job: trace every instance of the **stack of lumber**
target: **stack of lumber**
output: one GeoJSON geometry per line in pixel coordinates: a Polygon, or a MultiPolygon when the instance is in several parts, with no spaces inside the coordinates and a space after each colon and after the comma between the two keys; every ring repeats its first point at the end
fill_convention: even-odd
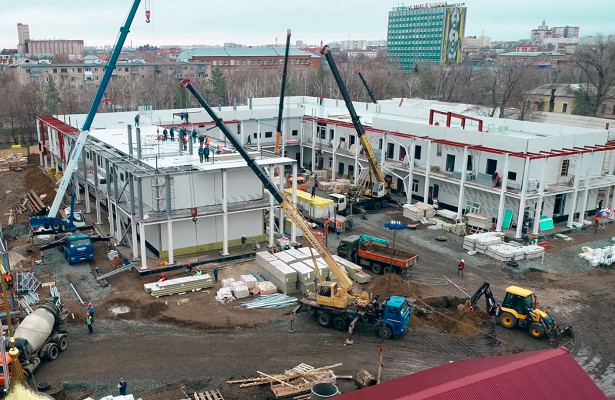
{"type": "Polygon", "coordinates": [[[10,171],[9,170],[9,163],[5,160],[7,159],[0,158],[0,172],[10,171]]]}
{"type": "Polygon", "coordinates": [[[209,274],[204,274],[200,276],[196,276],[182,277],[173,279],[169,279],[163,282],[159,282],[144,284],[145,291],[155,297],[157,297],[175,294],[204,289],[213,287],[213,281],[209,274]]]}
{"type": "Polygon", "coordinates": [[[492,217],[488,215],[476,213],[469,213],[465,215],[468,219],[467,225],[481,229],[490,230],[492,227],[492,217]]]}
{"type": "Polygon", "coordinates": [[[326,182],[328,179],[328,172],[325,170],[314,170],[316,171],[312,171],[312,175],[311,179],[313,179],[313,175],[316,174],[318,177],[319,184],[326,182]]]}
{"type": "Polygon", "coordinates": [[[418,209],[418,210],[422,210],[423,213],[426,218],[431,218],[435,216],[435,207],[432,205],[425,203],[419,202],[414,204],[414,207],[418,209]]]}
{"type": "Polygon", "coordinates": [[[229,384],[239,384],[239,387],[249,387],[269,384],[274,396],[278,398],[293,396],[303,393],[309,392],[316,383],[336,383],[336,377],[332,369],[343,365],[341,364],[336,364],[319,368],[315,368],[309,365],[303,363],[287,371],[282,374],[268,374],[258,371],[259,377],[237,380],[226,381],[229,384]]]}
{"type": "Polygon", "coordinates": [[[463,236],[466,231],[465,227],[465,223],[450,223],[443,221],[439,220],[441,221],[438,223],[442,230],[449,232],[457,236],[463,236]]]}
{"type": "Polygon", "coordinates": [[[278,289],[277,288],[272,282],[268,281],[264,281],[260,282],[256,282],[258,283],[256,285],[260,291],[261,294],[264,295],[277,293],[278,289]]]}
{"type": "Polygon", "coordinates": [[[279,290],[286,294],[296,293],[297,291],[296,285],[297,279],[297,271],[289,266],[289,265],[280,260],[272,261],[261,267],[262,269],[261,273],[263,277],[277,286],[279,290]]]}
{"type": "Polygon", "coordinates": [[[369,283],[371,279],[370,275],[362,271],[362,267],[353,263],[352,262],[341,257],[336,255],[333,255],[334,260],[341,266],[345,269],[346,272],[351,279],[359,283],[369,283]]]}

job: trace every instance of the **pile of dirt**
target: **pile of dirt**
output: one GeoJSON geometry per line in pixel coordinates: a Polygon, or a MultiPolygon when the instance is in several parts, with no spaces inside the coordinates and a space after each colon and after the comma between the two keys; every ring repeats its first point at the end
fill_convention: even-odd
{"type": "Polygon", "coordinates": [[[373,279],[367,287],[367,289],[371,290],[374,296],[377,295],[383,298],[394,295],[412,298],[419,295],[419,290],[416,285],[395,274],[385,274],[387,275],[378,276],[373,279]]]}
{"type": "Polygon", "coordinates": [[[145,304],[141,309],[141,317],[149,319],[156,317],[168,309],[168,305],[163,302],[158,301],[151,303],[145,304]]]}
{"type": "Polygon", "coordinates": [[[425,298],[423,306],[427,306],[429,312],[415,310],[411,324],[412,327],[429,326],[445,332],[461,335],[468,335],[476,333],[483,325],[485,321],[491,318],[489,314],[480,310],[476,310],[469,312],[468,308],[465,304],[466,299],[452,296],[425,298]]]}
{"type": "Polygon", "coordinates": [[[524,274],[524,278],[528,280],[547,283],[557,281],[557,275],[553,273],[543,271],[532,268],[524,274]]]}

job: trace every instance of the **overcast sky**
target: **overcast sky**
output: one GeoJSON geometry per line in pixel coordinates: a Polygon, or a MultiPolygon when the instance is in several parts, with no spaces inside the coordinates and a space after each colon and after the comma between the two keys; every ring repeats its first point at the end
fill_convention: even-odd
{"type": "MultiPolygon", "coordinates": [[[[349,39],[386,39],[388,13],[394,6],[417,4],[422,2],[381,0],[228,0],[224,1],[190,0],[151,0],[151,23],[145,23],[145,1],[142,1],[125,44],[136,46],[147,44],[160,45],[221,44],[228,42],[252,45],[279,42],[284,43],[286,29],[292,29],[291,44],[300,39],[309,45],[349,39]]],[[[0,5],[0,48],[16,48],[17,40],[16,24],[20,22],[29,26],[31,39],[83,39],[86,46],[113,44],[130,8],[132,0],[106,0],[102,1],[80,0],[29,0],[25,1],[1,0],[0,5]]],[[[484,34],[495,40],[508,40],[527,39],[530,31],[544,19],[549,26],[580,26],[580,35],[615,34],[615,0],[466,0],[467,12],[466,36],[484,34]]]]}

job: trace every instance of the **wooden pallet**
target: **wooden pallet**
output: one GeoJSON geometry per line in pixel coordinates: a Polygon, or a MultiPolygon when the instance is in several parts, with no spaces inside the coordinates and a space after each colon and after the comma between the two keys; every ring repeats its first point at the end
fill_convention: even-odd
{"type": "Polygon", "coordinates": [[[194,399],[197,400],[224,400],[223,396],[222,396],[218,390],[209,390],[204,392],[198,393],[194,392],[194,399]]]}

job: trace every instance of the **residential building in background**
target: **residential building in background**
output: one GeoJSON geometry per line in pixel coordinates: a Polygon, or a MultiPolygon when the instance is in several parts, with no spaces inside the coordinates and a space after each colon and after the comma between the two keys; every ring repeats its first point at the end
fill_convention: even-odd
{"type": "Polygon", "coordinates": [[[580,28],[571,26],[553,27],[549,28],[544,19],[541,24],[536,28],[531,30],[530,35],[530,39],[535,42],[541,42],[546,39],[553,38],[578,38],[580,28]]]}
{"type": "Polygon", "coordinates": [[[540,52],[529,52],[523,51],[521,52],[509,52],[498,55],[498,61],[504,64],[526,63],[530,63],[537,67],[552,67],[565,60],[566,56],[560,53],[552,51],[540,52]]]}
{"type": "MultiPolygon", "coordinates": [[[[269,46],[247,47],[236,45],[229,45],[222,47],[199,48],[183,52],[178,56],[179,61],[183,60],[191,62],[198,61],[210,63],[212,68],[219,68],[223,70],[231,72],[240,68],[277,69],[283,67],[285,51],[285,46],[269,46]]],[[[314,54],[291,47],[289,50],[289,63],[293,68],[316,69],[320,68],[321,62],[321,56],[314,54]]]]}
{"type": "Polygon", "coordinates": [[[465,31],[466,9],[463,3],[454,4],[438,3],[394,7],[389,13],[387,43],[387,57],[390,64],[397,64],[406,69],[410,69],[419,63],[453,64],[462,63],[462,39],[465,31]]]}
{"type": "Polygon", "coordinates": [[[367,50],[369,49],[374,50],[386,46],[387,44],[386,40],[341,40],[340,43],[340,50],[344,51],[359,50],[367,50]]]}
{"type": "Polygon", "coordinates": [[[19,23],[17,24],[18,40],[18,44],[17,48],[19,54],[24,54],[34,58],[49,58],[60,55],[67,56],[71,60],[78,60],[82,59],[85,53],[84,40],[30,40],[29,26],[19,23]]]}
{"type": "Polygon", "coordinates": [[[467,36],[463,38],[463,54],[472,53],[477,53],[480,49],[485,48],[491,47],[491,37],[482,35],[480,36],[467,36]]]}
{"type": "MultiPolygon", "coordinates": [[[[586,85],[576,84],[546,84],[527,92],[528,98],[531,104],[533,110],[555,113],[573,114],[576,97],[582,89],[587,90],[586,85]]],[[[607,97],[598,109],[598,118],[615,119],[615,87],[608,92],[607,97]]],[[[589,91],[593,90],[590,86],[589,91]]]]}

